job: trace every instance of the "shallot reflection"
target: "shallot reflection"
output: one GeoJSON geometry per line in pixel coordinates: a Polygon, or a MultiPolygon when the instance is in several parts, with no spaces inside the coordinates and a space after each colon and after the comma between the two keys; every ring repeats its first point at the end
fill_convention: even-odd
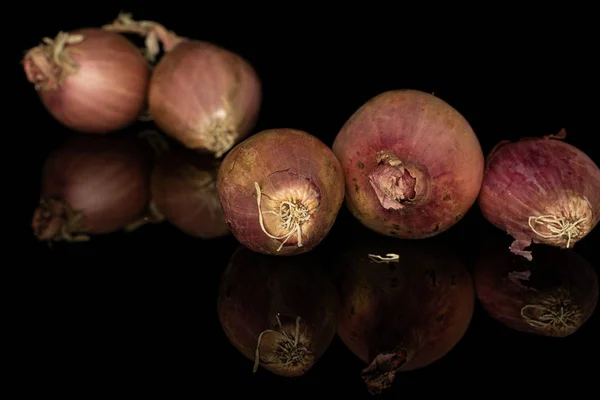
{"type": "Polygon", "coordinates": [[[376,394],[391,386],[399,372],[423,368],[442,358],[460,341],[467,330],[472,317],[475,297],[471,278],[464,263],[451,249],[445,247],[438,239],[427,239],[419,242],[399,240],[365,232],[346,248],[336,262],[342,303],[338,326],[338,334],[346,346],[367,365],[361,373],[370,394],[376,394]]]}
{"type": "Polygon", "coordinates": [[[301,376],[309,371],[331,344],[336,332],[336,318],[339,300],[335,287],[318,255],[314,252],[284,258],[257,253],[240,246],[233,255],[221,279],[218,301],[218,316],[224,332],[231,343],[240,353],[254,363],[253,369],[254,373],[261,367],[277,375],[287,377],[301,376]]]}
{"type": "Polygon", "coordinates": [[[573,250],[567,250],[549,246],[540,246],[536,248],[536,257],[531,261],[507,251],[504,243],[493,243],[477,259],[474,272],[475,287],[478,298],[489,315],[511,329],[536,335],[555,337],[566,337],[576,332],[591,316],[598,302],[598,278],[596,272],[586,260],[573,250]]]}

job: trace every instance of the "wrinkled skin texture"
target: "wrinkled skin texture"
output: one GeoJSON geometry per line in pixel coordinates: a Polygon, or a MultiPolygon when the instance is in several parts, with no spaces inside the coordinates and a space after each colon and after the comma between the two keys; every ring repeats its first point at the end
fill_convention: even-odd
{"type": "Polygon", "coordinates": [[[477,137],[464,117],[442,100],[432,95],[414,90],[399,90],[385,92],[371,99],[352,115],[339,132],[332,147],[343,168],[346,187],[346,204],[353,215],[367,227],[383,235],[405,238],[424,238],[436,235],[447,230],[462,218],[476,200],[483,177],[484,157],[477,137]],[[394,174],[386,163],[378,163],[378,155],[385,151],[401,162],[394,174]],[[377,188],[386,189],[394,177],[394,187],[388,189],[392,192],[383,199],[377,188]]]}
{"type": "Polygon", "coordinates": [[[245,246],[257,252],[274,255],[293,255],[310,251],[322,241],[330,231],[342,205],[344,194],[344,183],[342,170],[333,152],[323,143],[315,137],[305,132],[291,129],[272,129],[255,134],[233,148],[223,160],[217,178],[217,189],[227,222],[234,236],[245,246]],[[302,247],[298,246],[298,236],[296,232],[290,236],[284,246],[279,249],[284,239],[274,239],[266,235],[260,226],[255,181],[262,189],[261,200],[265,229],[274,236],[281,236],[288,231],[280,226],[279,218],[267,212],[279,212],[282,200],[300,199],[310,210],[310,217],[301,227],[302,247]]]}
{"type": "Polygon", "coordinates": [[[339,302],[337,291],[318,256],[313,253],[283,258],[267,256],[253,252],[241,246],[233,255],[221,280],[218,302],[218,315],[225,334],[235,348],[248,359],[255,361],[257,344],[261,332],[269,330],[275,331],[264,335],[260,349],[260,366],[277,375],[290,377],[303,375],[310,370],[329,346],[335,335],[336,329],[336,318],[339,302]],[[274,342],[282,338],[281,331],[294,338],[296,326],[295,320],[299,316],[300,338],[299,346],[305,347],[306,351],[300,362],[284,365],[276,359],[274,342]],[[279,313],[283,329],[279,328],[276,317],[279,313]]]}
{"type": "Polygon", "coordinates": [[[157,208],[166,218],[172,224],[191,236],[207,239],[228,235],[230,231],[225,221],[222,210],[216,191],[216,177],[218,170],[219,162],[211,157],[175,147],[159,158],[152,173],[151,186],[153,202],[157,208]]]}
{"type": "Polygon", "coordinates": [[[536,249],[536,257],[531,262],[507,251],[500,243],[494,243],[479,255],[475,265],[474,280],[477,297],[489,315],[510,329],[537,335],[555,337],[566,337],[576,332],[594,312],[598,301],[598,276],[590,264],[574,251],[565,251],[552,247],[543,247],[536,249]]]}
{"type": "Polygon", "coordinates": [[[425,242],[409,243],[364,232],[352,242],[348,249],[337,261],[338,279],[342,304],[338,325],[338,334],[347,347],[358,357],[369,365],[362,372],[370,393],[377,393],[391,386],[398,371],[407,371],[425,367],[447,354],[461,339],[469,326],[474,306],[474,292],[471,278],[466,268],[452,251],[429,239],[425,242]],[[377,262],[368,257],[369,253],[384,257],[390,253],[399,255],[398,262],[377,262]]]}
{"type": "Polygon", "coordinates": [[[525,250],[532,242],[565,248],[571,248],[597,225],[600,218],[600,169],[587,155],[568,143],[546,137],[544,138],[527,138],[514,143],[500,142],[490,153],[486,162],[486,171],[478,202],[483,215],[490,223],[511,235],[515,239],[509,249],[515,254],[521,255],[531,261],[533,257],[531,251],[525,250]],[[549,229],[561,227],[556,223],[547,224],[530,222],[530,217],[550,216],[562,219],[571,224],[583,219],[571,232],[571,236],[564,234],[555,234],[549,229]]]}

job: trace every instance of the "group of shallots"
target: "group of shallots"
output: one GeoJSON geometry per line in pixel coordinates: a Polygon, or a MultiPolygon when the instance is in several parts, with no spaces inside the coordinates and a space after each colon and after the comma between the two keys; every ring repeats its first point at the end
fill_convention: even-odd
{"type": "MultiPolygon", "coordinates": [[[[477,201],[484,218],[513,237],[508,256],[522,256],[532,262],[531,242],[569,249],[589,234],[600,220],[600,169],[584,152],[563,141],[566,132],[499,144],[485,157],[476,134],[461,113],[435,95],[412,89],[385,91],[366,102],[343,124],[331,147],[310,133],[282,126],[251,134],[257,122],[263,95],[259,75],[243,57],[210,43],[179,36],[156,22],[134,20],[126,13],[107,26],[63,32],[26,52],[22,67],[49,113],[74,134],[48,157],[43,170],[40,203],[31,221],[35,235],[43,241],[88,241],[91,235],[133,230],[144,224],[167,221],[191,236],[207,239],[232,234],[241,244],[223,278],[218,311],[226,334],[242,353],[274,372],[288,377],[306,372],[327,347],[336,330],[346,345],[369,365],[362,374],[372,393],[389,386],[400,368],[407,370],[427,365],[449,351],[465,332],[472,314],[474,293],[469,272],[451,257],[437,258],[428,251],[431,242],[397,240],[431,238],[454,227],[477,201]],[[311,252],[329,233],[344,202],[350,213],[375,236],[356,243],[344,256],[337,293],[322,276],[311,252]],[[121,132],[141,119],[153,120],[156,128],[133,138],[121,132]],[[140,35],[146,42],[142,51],[125,34],[140,35]],[[389,319],[378,310],[384,304],[388,314],[397,306],[389,319]],[[256,310],[266,310],[263,320],[255,315],[256,310]],[[413,261],[398,264],[402,257],[413,261]]],[[[525,272],[501,272],[501,265],[483,277],[482,286],[496,284],[506,274],[520,291],[525,272]]],[[[538,318],[537,327],[551,324],[541,307],[520,307],[523,319],[538,318]]]]}

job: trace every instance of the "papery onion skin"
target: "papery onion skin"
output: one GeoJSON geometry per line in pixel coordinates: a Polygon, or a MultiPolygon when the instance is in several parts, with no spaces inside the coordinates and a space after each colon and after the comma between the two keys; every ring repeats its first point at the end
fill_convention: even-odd
{"type": "Polygon", "coordinates": [[[449,229],[460,220],[476,201],[483,177],[484,159],[480,144],[472,128],[464,117],[446,102],[433,95],[416,90],[405,89],[384,92],[371,99],[358,109],[348,120],[337,135],[332,147],[344,170],[346,186],[346,205],[353,215],[368,228],[386,236],[417,239],[435,236],[449,229]],[[398,182],[389,193],[384,194],[391,182],[398,182]]]}
{"type": "Polygon", "coordinates": [[[349,231],[347,235],[355,238],[345,245],[336,261],[337,279],[342,303],[338,321],[338,335],[349,350],[369,366],[361,372],[370,394],[380,393],[392,385],[399,372],[423,368],[442,358],[462,339],[470,324],[474,308],[475,296],[471,277],[465,265],[456,253],[435,238],[417,242],[390,238],[368,231],[359,234],[349,231]]]}
{"type": "Polygon", "coordinates": [[[153,72],[150,83],[148,99],[149,111],[158,127],[168,135],[182,143],[185,147],[201,152],[209,152],[219,158],[248,135],[257,121],[262,101],[262,83],[256,71],[250,63],[240,55],[213,43],[181,37],[154,21],[136,21],[128,14],[120,14],[114,22],[102,28],[110,31],[136,33],[146,37],[147,51],[151,59],[157,56],[161,42],[164,52],[153,72]]]}
{"type": "Polygon", "coordinates": [[[60,53],[58,64],[50,58],[53,50],[52,45],[44,44],[30,50],[23,59],[24,70],[29,81],[33,83],[44,106],[55,119],[68,128],[81,133],[102,135],[118,131],[134,123],[145,109],[150,72],[150,65],[136,46],[122,35],[97,28],[85,28],[66,33],[62,32],[54,38],[55,48],[61,47],[58,42],[69,40],[60,53]]]}
{"type": "Polygon", "coordinates": [[[486,161],[485,175],[478,201],[479,207],[484,217],[495,226],[511,235],[514,240],[510,247],[511,252],[522,256],[531,261],[533,257],[532,252],[525,250],[532,242],[563,248],[571,248],[593,230],[600,219],[600,170],[590,157],[574,146],[560,140],[566,138],[566,132],[563,128],[558,135],[549,135],[538,138],[524,138],[516,142],[501,141],[489,154],[486,161]]]}
{"type": "Polygon", "coordinates": [[[162,58],[156,67],[152,75],[149,92],[149,109],[154,121],[163,131],[189,148],[202,152],[212,152],[219,158],[234,145],[247,136],[256,123],[261,103],[261,84],[257,74],[248,62],[236,54],[210,43],[198,41],[186,41],[179,44],[162,58]]]}
{"type": "Polygon", "coordinates": [[[217,178],[217,189],[227,222],[236,239],[250,249],[264,254],[277,255],[293,255],[310,251],[326,237],[335,221],[342,205],[344,194],[343,172],[338,161],[330,148],[313,135],[303,131],[288,128],[266,130],[253,135],[233,148],[223,160],[217,178]],[[262,214],[258,212],[258,198],[262,214]],[[282,225],[286,220],[290,225],[286,227],[282,225]],[[260,214],[263,219],[263,228],[260,223],[260,214]],[[292,211],[291,219],[285,215],[292,211]],[[295,203],[293,207],[286,202],[295,203]]]}
{"type": "Polygon", "coordinates": [[[220,163],[212,157],[204,156],[180,147],[173,147],[159,157],[153,170],[151,181],[152,202],[159,212],[172,224],[185,233],[198,238],[209,239],[227,236],[230,232],[225,220],[220,202],[216,192],[216,177],[220,163]]]}
{"type": "Polygon", "coordinates": [[[330,345],[336,333],[336,320],[339,303],[338,293],[319,256],[311,253],[285,258],[262,255],[240,245],[222,276],[217,305],[219,320],[225,334],[234,347],[247,358],[255,362],[254,371],[260,366],[274,374],[286,377],[296,377],[306,374],[317,362],[330,345]],[[297,344],[292,344],[298,335],[299,340],[297,344]],[[285,365],[290,358],[296,361],[285,365]],[[292,340],[285,340],[284,333],[292,340]],[[259,363],[257,365],[257,346],[259,363]],[[295,333],[299,327],[299,335],[295,333]]]}
{"type": "Polygon", "coordinates": [[[536,257],[531,261],[507,251],[504,246],[497,242],[487,246],[476,259],[474,271],[474,281],[477,296],[483,307],[490,316],[510,329],[536,335],[560,338],[570,336],[582,327],[595,310],[598,300],[598,277],[594,269],[583,257],[572,250],[565,250],[549,246],[544,246],[536,249],[536,257]]]}
{"type": "Polygon", "coordinates": [[[48,156],[43,167],[40,195],[40,204],[33,214],[32,228],[39,241],[80,241],[89,240],[91,234],[105,234],[119,231],[140,218],[146,210],[150,197],[151,152],[141,141],[128,137],[76,135],[71,137],[48,156]]]}

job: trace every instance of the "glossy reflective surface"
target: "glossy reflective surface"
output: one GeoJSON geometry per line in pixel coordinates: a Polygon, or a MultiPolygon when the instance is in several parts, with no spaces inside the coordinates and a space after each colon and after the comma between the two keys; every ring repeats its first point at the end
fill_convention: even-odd
{"type": "MultiPolygon", "coordinates": [[[[76,244],[48,246],[36,242],[30,230],[31,213],[39,200],[39,172],[45,156],[67,132],[47,116],[28,85],[23,82],[20,108],[32,112],[24,149],[37,144],[27,155],[28,171],[18,185],[23,213],[19,215],[19,265],[5,264],[19,271],[19,279],[8,283],[17,290],[7,306],[19,311],[9,326],[16,332],[19,356],[13,366],[19,375],[29,377],[26,389],[40,389],[46,393],[76,392],[83,399],[97,392],[143,394],[167,390],[168,398],[179,398],[178,391],[201,397],[218,390],[219,396],[235,395],[285,398],[291,394],[314,397],[316,393],[333,393],[339,398],[370,398],[362,376],[370,361],[360,360],[336,333],[312,367],[301,377],[284,378],[261,366],[253,373],[254,361],[232,343],[219,317],[218,300],[225,273],[239,244],[231,236],[213,240],[193,239],[168,224],[147,225],[130,234],[119,233],[76,244]]],[[[222,35],[222,20],[198,24],[197,19],[180,22],[180,16],[146,8],[132,11],[142,19],[159,19],[186,34],[215,41],[241,53],[255,65],[265,83],[265,100],[255,132],[276,127],[292,127],[306,130],[330,145],[343,123],[366,100],[387,89],[410,87],[436,93],[458,109],[474,127],[486,155],[499,140],[553,133],[566,126],[569,142],[585,150],[599,164],[600,155],[593,145],[592,103],[576,100],[591,90],[585,75],[591,64],[579,55],[566,64],[579,66],[576,74],[567,73],[556,61],[566,57],[552,40],[539,59],[532,56],[529,47],[519,47],[520,39],[502,46],[490,42],[485,47],[462,41],[463,56],[454,46],[443,45],[397,51],[399,32],[369,37],[349,26],[337,28],[343,37],[325,33],[331,26],[293,33],[291,28],[266,29],[266,22],[239,21],[240,35],[222,35]],[[540,71],[547,71],[552,80],[542,77],[540,71]]],[[[436,361],[410,371],[399,370],[385,396],[400,398],[408,385],[445,385],[453,390],[473,383],[503,386],[583,387],[597,378],[596,373],[599,312],[588,299],[580,306],[588,317],[574,333],[562,338],[540,336],[512,329],[486,311],[481,301],[473,296],[473,311],[466,329],[436,361]]],[[[442,270],[450,258],[455,268],[464,268],[473,283],[477,264],[487,257],[500,262],[512,239],[486,222],[475,204],[459,223],[434,239],[390,245],[391,253],[403,255],[395,269],[414,267],[402,265],[402,259],[424,259],[442,270]],[[451,257],[437,251],[439,245],[449,250],[451,257]]],[[[340,310],[343,310],[343,260],[370,249],[359,246],[372,236],[343,207],[329,235],[313,252],[340,296],[340,310]]],[[[40,12],[36,31],[26,33],[23,48],[36,44],[40,38],[77,24],[55,7],[40,12]],[[62,16],[49,19],[50,10],[62,16]]],[[[600,227],[569,251],[584,259],[587,283],[600,274],[600,227]]],[[[246,336],[258,336],[256,330],[278,329],[275,310],[266,306],[273,291],[262,293],[257,315],[266,319],[246,336]]],[[[114,19],[123,5],[89,17],[88,24],[99,25],[114,19]]],[[[398,302],[427,303],[422,291],[416,301],[409,290],[398,297],[398,302]]],[[[288,317],[283,323],[287,337],[295,341],[295,319],[288,317]]],[[[401,323],[428,326],[423,321],[394,314],[401,323]]],[[[368,331],[365,337],[392,335],[381,328],[368,331]]],[[[373,252],[383,257],[388,252],[383,240],[373,252]]],[[[386,349],[374,348],[364,352],[368,360],[386,349]]],[[[312,326],[327,325],[322,314],[317,313],[312,326]]],[[[505,262],[523,265],[508,254],[505,262]]],[[[371,261],[374,269],[390,265],[371,261]]],[[[380,315],[395,313],[387,305],[380,315]]],[[[314,306],[317,294],[306,300],[314,306]]],[[[132,127],[133,133],[148,126],[132,127]]],[[[545,314],[526,314],[541,319],[545,314]]],[[[376,311],[380,304],[369,304],[376,311]]],[[[542,323],[557,323],[546,318],[542,323]]]]}

